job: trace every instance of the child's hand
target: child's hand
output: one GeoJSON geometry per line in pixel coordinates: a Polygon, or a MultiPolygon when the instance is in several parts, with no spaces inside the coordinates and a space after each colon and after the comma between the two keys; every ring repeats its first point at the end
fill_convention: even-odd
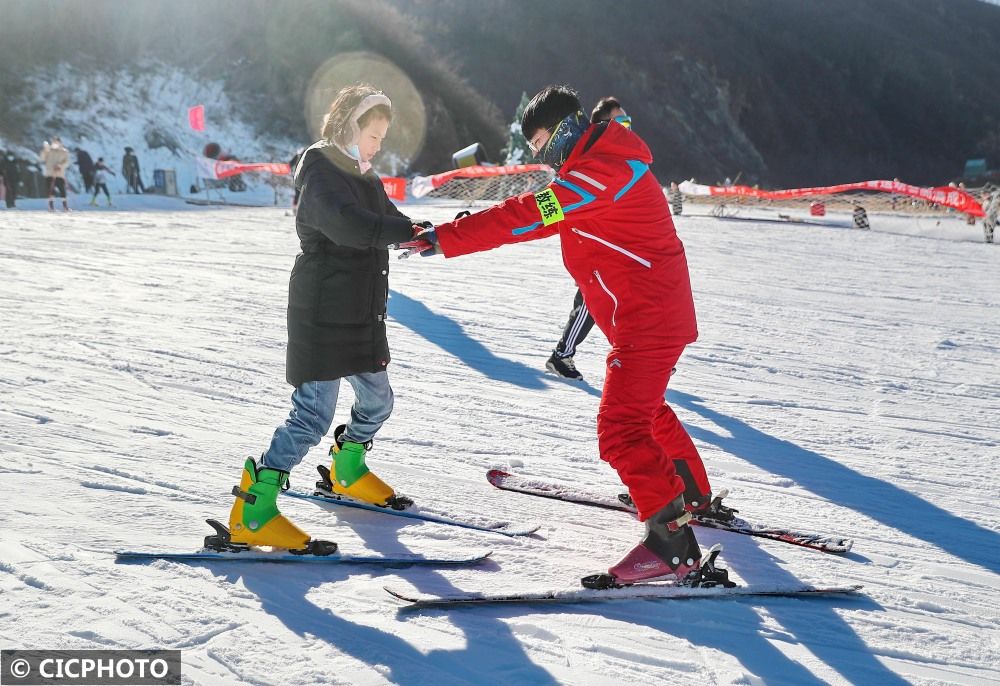
{"type": "Polygon", "coordinates": [[[399,259],[406,259],[414,254],[418,254],[423,257],[427,257],[440,253],[440,248],[438,244],[435,230],[429,222],[426,222],[422,225],[414,225],[414,235],[410,241],[403,242],[396,244],[396,248],[406,250],[399,257],[399,259]],[[426,227],[430,224],[430,228],[426,227]]]}

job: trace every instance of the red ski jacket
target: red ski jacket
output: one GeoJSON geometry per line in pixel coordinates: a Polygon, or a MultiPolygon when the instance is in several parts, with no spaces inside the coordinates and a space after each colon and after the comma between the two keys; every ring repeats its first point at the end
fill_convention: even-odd
{"type": "Polygon", "coordinates": [[[577,283],[592,317],[614,347],[651,347],[683,345],[697,340],[697,326],[684,247],[677,235],[661,187],[649,169],[652,158],[649,149],[637,134],[615,122],[590,125],[551,184],[541,192],[513,197],[493,207],[437,227],[438,244],[446,258],[487,250],[506,244],[534,240],[559,233],[564,264],[577,283]]]}

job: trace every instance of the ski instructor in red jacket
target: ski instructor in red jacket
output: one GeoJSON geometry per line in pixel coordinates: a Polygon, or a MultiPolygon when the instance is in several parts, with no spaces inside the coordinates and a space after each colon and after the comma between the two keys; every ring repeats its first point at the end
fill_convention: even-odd
{"type": "Polygon", "coordinates": [[[542,191],[513,197],[493,207],[427,231],[405,246],[422,255],[442,253],[449,258],[559,234],[564,264],[576,282],[595,321],[612,345],[597,422],[600,456],[616,470],[630,494],[647,529],[643,540],[608,570],[616,584],[627,584],[659,577],[682,579],[700,568],[701,552],[689,523],[690,512],[708,508],[712,500],[707,474],[695,446],[664,398],[671,372],[686,345],[697,339],[696,321],[685,250],[675,230],[662,189],[650,170],[652,157],[641,137],[615,121],[590,124],[574,91],[566,86],[549,86],[534,96],[523,112],[521,128],[536,158],[558,170],[554,181],[542,191]]]}

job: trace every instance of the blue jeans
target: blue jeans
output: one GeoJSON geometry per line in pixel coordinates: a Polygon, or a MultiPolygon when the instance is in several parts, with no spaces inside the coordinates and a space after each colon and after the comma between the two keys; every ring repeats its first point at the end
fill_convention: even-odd
{"type": "MultiPolygon", "coordinates": [[[[263,455],[262,464],[268,468],[289,471],[300,462],[310,449],[321,442],[331,428],[339,394],[341,379],[307,382],[296,388],[291,397],[293,408],[284,423],[275,430],[269,448],[263,455]]],[[[354,390],[356,398],[351,410],[351,418],[346,427],[344,438],[352,442],[365,443],[374,436],[391,414],[394,396],[390,386],[387,373],[383,372],[366,373],[345,377],[354,390]]]]}

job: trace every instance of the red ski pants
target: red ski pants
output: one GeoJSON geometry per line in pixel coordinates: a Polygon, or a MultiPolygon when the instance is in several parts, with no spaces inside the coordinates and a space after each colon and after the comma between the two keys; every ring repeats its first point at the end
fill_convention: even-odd
{"type": "Polygon", "coordinates": [[[628,489],[642,520],[647,519],[687,490],[706,495],[711,489],[701,458],[690,437],[664,398],[671,372],[684,349],[684,345],[677,347],[646,349],[613,348],[606,359],[608,368],[597,420],[600,457],[612,466],[628,489]],[[674,465],[674,460],[684,461],[693,483],[686,485],[674,465]]]}

